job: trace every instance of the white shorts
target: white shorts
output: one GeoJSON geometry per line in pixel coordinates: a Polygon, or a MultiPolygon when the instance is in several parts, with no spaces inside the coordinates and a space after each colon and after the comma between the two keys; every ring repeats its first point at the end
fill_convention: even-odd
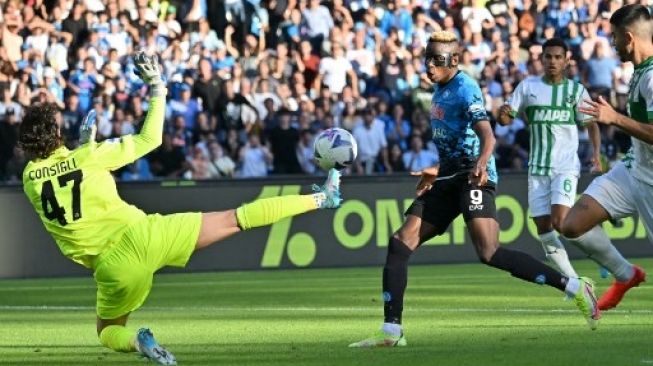
{"type": "Polygon", "coordinates": [[[644,224],[647,232],[649,236],[649,240],[653,242],[653,186],[647,184],[633,177],[629,170],[621,161],[605,174],[593,180],[584,193],[593,198],[604,208],[613,219],[617,219],[630,216],[638,213],[644,224]]]}
{"type": "Polygon", "coordinates": [[[568,172],[570,173],[559,173],[552,176],[537,176],[529,175],[528,180],[528,202],[531,213],[531,217],[536,217],[547,216],[551,214],[551,206],[555,204],[572,207],[575,201],[576,192],[578,180],[578,173],[568,172]]]}

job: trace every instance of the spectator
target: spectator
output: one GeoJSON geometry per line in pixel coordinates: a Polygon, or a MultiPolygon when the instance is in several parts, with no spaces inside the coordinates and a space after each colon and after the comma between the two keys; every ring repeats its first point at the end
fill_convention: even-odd
{"type": "Polygon", "coordinates": [[[71,82],[67,86],[79,96],[79,106],[82,113],[88,112],[91,108],[94,90],[100,82],[97,72],[94,60],[88,56],[83,62],[83,69],[75,72],[71,78],[71,82]]]}
{"type": "Polygon", "coordinates": [[[209,177],[212,178],[228,178],[233,177],[236,166],[234,162],[229,156],[225,155],[224,150],[220,144],[216,141],[214,141],[209,144],[209,152],[210,156],[208,169],[209,177]]]}
{"type": "Polygon", "coordinates": [[[243,117],[243,110],[255,109],[249,102],[248,99],[244,97],[239,93],[234,90],[233,80],[226,80],[223,85],[224,87],[222,96],[219,101],[218,106],[219,115],[218,120],[220,121],[218,126],[221,136],[229,129],[241,130],[242,135],[245,135],[247,130],[244,124],[243,117]]]}
{"type": "Polygon", "coordinates": [[[156,177],[180,178],[189,167],[181,147],[173,145],[173,136],[166,134],[163,138],[163,144],[150,155],[149,162],[152,172],[156,177]]]}
{"type": "Polygon", "coordinates": [[[306,22],[306,24],[308,35],[311,39],[314,49],[320,49],[321,42],[329,36],[331,30],[334,26],[332,15],[326,7],[320,4],[320,0],[309,0],[307,8],[303,12],[303,18],[306,22]]]}
{"type": "Polygon", "coordinates": [[[258,135],[254,134],[249,134],[248,143],[241,148],[239,155],[239,162],[241,166],[240,177],[264,177],[268,175],[268,166],[273,162],[273,156],[266,146],[261,145],[258,135]]]}
{"type": "Polygon", "coordinates": [[[200,180],[207,179],[211,178],[211,174],[209,169],[210,163],[209,158],[204,150],[199,147],[195,147],[193,150],[193,154],[189,162],[192,172],[191,176],[193,180],[200,180]]]}
{"type": "Polygon", "coordinates": [[[438,164],[439,158],[437,154],[431,151],[423,149],[423,143],[422,138],[418,135],[414,135],[411,139],[411,149],[403,154],[402,158],[404,167],[411,171],[420,171],[428,167],[434,166],[438,164]]]}
{"type": "Polygon", "coordinates": [[[273,165],[273,173],[278,174],[298,174],[302,172],[296,153],[299,140],[299,133],[297,129],[291,125],[292,114],[288,109],[283,109],[278,112],[279,118],[279,125],[270,131],[269,140],[272,147],[271,150],[273,156],[275,157],[273,165]]]}
{"type": "MultiPolygon", "coordinates": [[[[331,46],[332,53],[320,61],[319,72],[319,76],[316,82],[318,86],[322,83],[328,87],[331,92],[337,94],[341,93],[344,88],[347,84],[347,76],[349,76],[351,80],[351,84],[355,95],[357,94],[357,78],[350,62],[345,58],[342,46],[338,43],[333,43],[331,46]]],[[[311,0],[312,2],[317,0],[311,0]]]]}
{"type": "Polygon", "coordinates": [[[313,135],[309,129],[303,129],[300,133],[300,137],[299,141],[297,145],[297,151],[296,153],[298,162],[301,167],[303,173],[311,175],[317,173],[317,167],[315,163],[314,156],[313,143],[314,145],[314,139],[313,135]]]}
{"type": "Polygon", "coordinates": [[[121,179],[124,181],[145,181],[153,179],[153,175],[151,174],[149,164],[147,160],[143,158],[140,158],[133,163],[127,166],[127,169],[124,169],[121,175],[121,179]]]}
{"type": "Polygon", "coordinates": [[[363,124],[356,127],[353,131],[353,135],[357,142],[359,148],[356,163],[356,170],[358,174],[370,174],[376,171],[384,171],[391,174],[392,169],[389,163],[387,148],[387,142],[384,130],[384,123],[377,119],[374,111],[370,108],[366,108],[363,112],[363,124]],[[377,162],[381,162],[381,166],[376,167],[377,162]]]}
{"type": "Polygon", "coordinates": [[[173,99],[168,104],[167,114],[173,119],[182,116],[186,124],[186,129],[190,131],[194,130],[198,115],[203,111],[197,99],[192,97],[190,85],[183,83],[181,89],[180,98],[177,100],[173,99]]]}
{"type": "Polygon", "coordinates": [[[393,172],[404,172],[407,170],[403,159],[403,154],[402,150],[400,146],[396,144],[391,144],[389,148],[389,162],[393,172]]]}
{"type": "Polygon", "coordinates": [[[22,113],[22,106],[12,100],[10,90],[6,88],[3,91],[3,98],[0,104],[0,179],[8,179],[12,177],[10,170],[7,165],[14,157],[16,150],[20,117],[22,113]]]}
{"type": "Polygon", "coordinates": [[[385,121],[385,132],[388,143],[393,144],[398,144],[403,151],[407,150],[407,140],[410,135],[411,131],[410,123],[405,119],[403,106],[399,104],[395,104],[392,113],[392,117],[385,121]]]}
{"type": "Polygon", "coordinates": [[[618,65],[617,60],[610,56],[607,51],[603,42],[597,42],[595,45],[595,50],[593,56],[587,61],[587,65],[585,79],[585,85],[587,85],[591,98],[596,99],[599,95],[603,96],[606,100],[610,100],[611,92],[613,85],[613,72],[607,72],[604,70],[614,70],[618,65]]]}

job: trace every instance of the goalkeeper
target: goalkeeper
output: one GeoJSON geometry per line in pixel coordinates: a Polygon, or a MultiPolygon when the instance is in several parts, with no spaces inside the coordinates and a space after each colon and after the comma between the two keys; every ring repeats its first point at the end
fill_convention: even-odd
{"type": "Polygon", "coordinates": [[[81,126],[81,146],[71,152],[63,145],[56,107],[52,104],[40,104],[29,107],[20,127],[19,142],[31,160],[23,172],[24,191],[40,217],[47,231],[52,235],[63,254],[72,260],[94,271],[94,277],[97,284],[97,330],[100,341],[106,347],[123,352],[138,352],[161,364],[176,365],[175,357],[157,343],[149,329],[142,328],[138,332],[125,328],[129,314],[141,306],[150,292],[154,272],[165,266],[184,266],[194,252],[226,238],[240,231],[271,224],[283,218],[322,208],[337,208],[341,202],[339,190],[340,176],[339,171],[331,170],[323,186],[314,188],[314,194],[276,197],[258,200],[227,211],[204,213],[195,212],[166,215],[147,215],[136,207],[128,204],[119,197],[114,180],[110,172],[134,161],[159,146],[162,140],[166,96],[167,90],[161,79],[157,59],[139,51],[134,57],[137,73],[149,87],[151,98],[147,115],[141,133],[95,144],[95,114],[91,111],[81,126]]]}

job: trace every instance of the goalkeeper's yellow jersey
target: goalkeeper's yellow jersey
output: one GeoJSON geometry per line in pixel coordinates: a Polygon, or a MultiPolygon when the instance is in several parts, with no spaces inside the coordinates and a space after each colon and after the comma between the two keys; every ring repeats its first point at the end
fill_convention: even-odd
{"type": "Polygon", "coordinates": [[[23,185],[24,191],[44,224],[46,229],[54,238],[63,254],[72,260],[89,268],[93,268],[96,257],[120,238],[123,231],[133,223],[144,217],[145,213],[136,207],[123,201],[118,194],[115,182],[110,172],[132,162],[154,149],[161,144],[165,109],[165,96],[151,97],[149,110],[141,133],[99,143],[92,142],[87,143],[72,151],[64,147],[57,148],[48,158],[30,161],[23,172],[23,185]]]}

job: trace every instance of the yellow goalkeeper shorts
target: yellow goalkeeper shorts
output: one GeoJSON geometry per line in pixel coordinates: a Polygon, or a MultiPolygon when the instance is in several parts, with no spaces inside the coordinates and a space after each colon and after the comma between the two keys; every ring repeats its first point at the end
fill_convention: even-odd
{"type": "Polygon", "coordinates": [[[97,284],[97,315],[102,319],[114,319],[127,314],[139,308],[145,301],[151,289],[154,272],[165,266],[174,266],[181,267],[185,266],[194,250],[201,228],[201,213],[179,213],[181,214],[163,215],[155,214],[147,216],[127,229],[119,241],[105,253],[101,254],[95,265],[94,277],[97,284]]]}

